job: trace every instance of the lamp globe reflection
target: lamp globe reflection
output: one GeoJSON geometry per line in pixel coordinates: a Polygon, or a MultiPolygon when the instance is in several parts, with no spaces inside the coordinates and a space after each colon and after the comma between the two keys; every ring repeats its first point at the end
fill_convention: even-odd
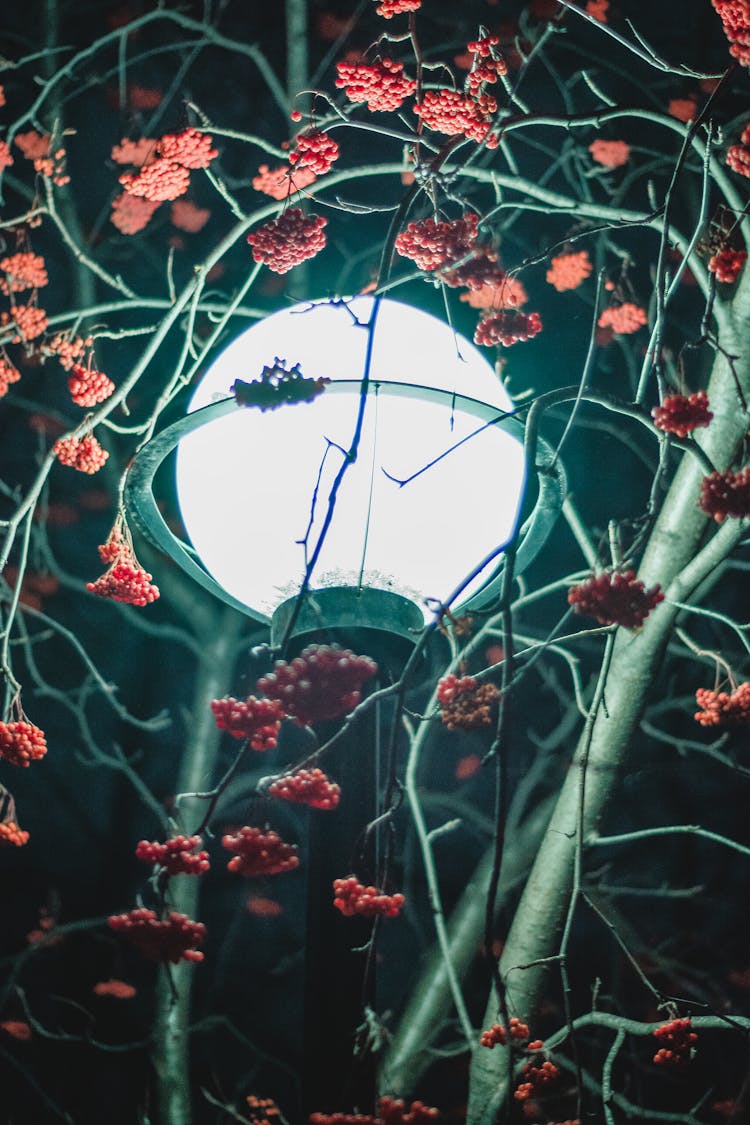
{"type": "Polygon", "coordinates": [[[496,584],[501,550],[516,526],[525,477],[520,423],[512,416],[513,404],[484,355],[448,324],[419,309],[391,299],[361,296],[346,300],[306,302],[269,315],[239,335],[206,370],[190,402],[188,417],[170,428],[137,457],[127,486],[141,526],[200,582],[262,622],[305,586],[313,591],[331,587],[356,592],[386,591],[410,599],[425,616],[462,586],[457,608],[487,600],[496,584]],[[176,549],[148,491],[158,465],[175,446],[178,500],[192,550],[176,549]],[[268,402],[268,376],[287,370],[323,390],[306,401],[279,404],[268,402]],[[485,558],[488,563],[465,584],[466,576],[485,558]]]}

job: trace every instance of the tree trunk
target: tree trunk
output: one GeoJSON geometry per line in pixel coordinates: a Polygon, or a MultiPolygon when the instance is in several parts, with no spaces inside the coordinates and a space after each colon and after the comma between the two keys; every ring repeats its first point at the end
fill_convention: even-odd
{"type": "MultiPolygon", "coordinates": [[[[214,721],[209,702],[225,694],[230,684],[236,657],[238,640],[243,629],[249,629],[248,621],[235,611],[224,608],[208,616],[212,626],[206,630],[202,642],[202,657],[197,667],[191,715],[177,782],[177,792],[194,792],[209,789],[214,782],[216,761],[221,736],[214,721]]],[[[157,1100],[161,1125],[192,1125],[192,1114],[189,1046],[189,1027],[194,964],[184,961],[169,967],[173,989],[167,969],[161,969],[157,990],[153,1056],[157,1082],[157,1100]]],[[[200,878],[188,876],[176,876],[170,882],[170,908],[195,919],[200,893],[200,878]]],[[[205,802],[187,799],[180,807],[187,827],[199,822],[203,814],[205,802]]]]}
{"type": "MultiPolygon", "coordinates": [[[[606,708],[599,709],[590,732],[584,732],[516,912],[500,964],[510,1012],[530,1024],[532,1032],[535,1012],[542,999],[549,966],[536,963],[556,955],[573,888],[579,833],[580,768],[587,759],[583,842],[593,834],[617,785],[618,776],[660,664],[678,609],[669,602],[687,600],[700,582],[738,544],[744,521],[729,520],[700,549],[709,521],[696,505],[704,470],[695,458],[685,453],[668,492],[639,569],[639,577],[648,586],[658,582],[667,596],[638,631],[618,630],[606,683],[606,708]]],[[[747,431],[748,416],[740,407],[735,381],[725,356],[717,354],[708,391],[714,419],[699,441],[719,470],[727,468],[747,431]]],[[[476,1050],[472,1061],[467,1125],[493,1125],[508,1096],[508,1063],[505,1049],[476,1050]]],[[[741,357],[743,350],[740,327],[750,296],[746,283],[729,310],[723,309],[721,345],[730,354],[741,357]]],[[[745,356],[734,364],[746,399],[750,393],[750,364],[745,356]]],[[[487,1027],[497,1020],[497,997],[491,993],[482,1026],[487,1027]]]]}

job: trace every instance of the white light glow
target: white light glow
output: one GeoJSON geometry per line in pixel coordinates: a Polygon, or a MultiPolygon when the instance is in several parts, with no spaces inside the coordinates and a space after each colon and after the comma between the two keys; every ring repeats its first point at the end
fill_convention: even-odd
{"type": "MultiPolygon", "coordinates": [[[[452,392],[480,400],[502,412],[513,409],[509,398],[482,353],[443,322],[416,308],[383,298],[377,316],[370,373],[371,380],[357,462],[347,468],[311,585],[362,583],[414,597],[445,599],[476,563],[506,539],[514,524],[523,484],[523,455],[520,441],[495,426],[488,427],[401,488],[384,474],[405,480],[482,426],[482,420],[451,405],[452,392]],[[387,383],[419,384],[448,392],[441,403],[388,393],[387,383]]],[[[306,555],[301,541],[307,536],[310,557],[326,515],[331,485],[354,434],[360,395],[356,386],[351,393],[325,392],[313,401],[262,412],[251,406],[209,423],[181,439],[177,460],[177,486],[183,521],[200,560],[224,589],[255,610],[270,615],[281,601],[295,593],[305,571],[306,555]]],[[[362,380],[373,297],[358,297],[346,303],[304,304],[271,315],[241,334],[208,368],[190,404],[191,411],[228,396],[236,378],[252,383],[276,357],[300,366],[303,377],[362,380]]],[[[486,581],[496,562],[467,589],[462,601],[486,581]]]]}

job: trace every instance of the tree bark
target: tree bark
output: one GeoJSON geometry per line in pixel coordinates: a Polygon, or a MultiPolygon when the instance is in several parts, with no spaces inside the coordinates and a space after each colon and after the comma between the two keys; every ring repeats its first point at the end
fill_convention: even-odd
{"type": "MultiPolygon", "coordinates": [[[[214,721],[209,702],[225,694],[230,684],[237,652],[237,643],[243,629],[250,629],[249,623],[236,611],[224,607],[210,616],[211,626],[202,639],[202,656],[197,666],[192,706],[187,735],[177,781],[177,792],[194,792],[210,788],[214,781],[217,756],[221,736],[214,721]]],[[[191,1125],[193,1119],[191,1099],[189,1032],[192,987],[195,965],[187,961],[169,967],[161,970],[157,988],[153,1054],[157,1086],[157,1101],[161,1125],[191,1125]]],[[[195,919],[198,907],[201,881],[198,877],[177,876],[170,883],[170,908],[195,919]]],[[[187,827],[200,821],[205,802],[186,800],[180,807],[187,827]]]]}

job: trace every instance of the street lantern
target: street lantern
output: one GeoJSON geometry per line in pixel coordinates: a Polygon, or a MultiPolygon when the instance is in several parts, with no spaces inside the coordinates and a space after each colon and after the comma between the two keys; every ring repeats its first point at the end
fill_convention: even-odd
{"type": "Polygon", "coordinates": [[[500,561],[498,548],[508,541],[516,524],[525,476],[520,424],[512,415],[513,403],[484,355],[444,321],[393,299],[361,296],[348,300],[305,302],[267,316],[239,335],[208,367],[190,402],[188,416],[151,441],[135,460],[128,483],[128,501],[139,525],[201,583],[260,622],[267,622],[283,601],[294,597],[306,576],[310,590],[338,589],[337,604],[347,614],[345,591],[354,599],[367,600],[366,618],[394,615],[394,631],[412,630],[457,588],[480,559],[490,560],[462,591],[458,604],[480,605],[494,594],[500,561]],[[314,399],[272,409],[240,403],[231,390],[238,380],[252,386],[264,370],[292,370],[325,388],[314,399]],[[155,470],[177,445],[176,471],[179,505],[192,547],[179,544],[160,518],[149,489],[155,470]],[[402,598],[421,607],[422,616],[405,613],[409,625],[397,623],[402,598]],[[361,417],[355,461],[347,457],[361,417]],[[336,477],[341,483],[330,503],[336,477]]]}
{"type": "MultiPolygon", "coordinates": [[[[489,605],[498,597],[503,548],[515,534],[524,482],[523,426],[513,414],[513,404],[485,356],[446,322],[397,300],[361,296],[348,300],[305,302],[267,316],[239,335],[208,367],[193,395],[187,416],[151,439],[133,460],[124,493],[131,521],[206,589],[271,629],[271,643],[321,633],[377,658],[384,683],[399,676],[405,657],[435,609],[449,602],[452,612],[489,605]],[[175,449],[178,501],[190,544],[183,543],[169,530],[155,503],[152,488],[155,472],[175,449]]],[[[365,998],[375,986],[359,948],[367,943],[367,927],[339,917],[328,905],[332,878],[340,874],[341,858],[360,849],[362,826],[376,821],[384,780],[378,745],[381,717],[377,706],[355,734],[325,758],[347,797],[333,822],[308,825],[307,917],[303,1088],[308,1109],[335,1101],[365,998]]],[[[366,1059],[346,1097],[364,1106],[374,1091],[373,1059],[366,1059]]],[[[543,495],[553,477],[541,474],[537,507],[546,525],[558,507],[543,495]]],[[[535,517],[524,540],[533,556],[546,532],[535,517]]]]}

